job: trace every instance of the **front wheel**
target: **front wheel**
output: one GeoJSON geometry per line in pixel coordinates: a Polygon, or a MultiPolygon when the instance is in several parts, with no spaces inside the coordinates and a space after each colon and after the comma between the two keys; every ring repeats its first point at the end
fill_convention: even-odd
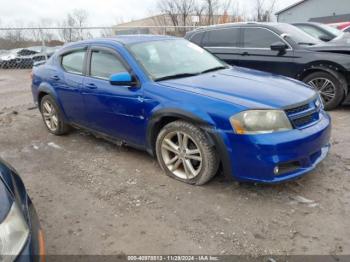
{"type": "Polygon", "coordinates": [[[340,104],[344,97],[344,84],[346,87],[346,79],[336,72],[333,73],[339,76],[337,78],[331,74],[327,72],[316,72],[304,77],[303,81],[311,86],[315,90],[319,92],[323,100],[326,110],[331,110],[336,108],[340,104]]]}
{"type": "Polygon", "coordinates": [[[207,137],[201,129],[185,121],[176,121],[168,124],[161,130],[157,138],[156,145],[156,151],[159,164],[168,176],[189,184],[198,185],[202,185],[208,182],[216,173],[218,169],[219,160],[218,160],[215,149],[209,142],[207,137]]]}

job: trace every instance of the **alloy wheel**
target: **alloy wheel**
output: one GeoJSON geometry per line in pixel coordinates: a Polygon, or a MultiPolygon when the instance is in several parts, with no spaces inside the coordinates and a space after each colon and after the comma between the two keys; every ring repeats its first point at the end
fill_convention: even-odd
{"type": "Polygon", "coordinates": [[[311,87],[319,92],[324,102],[324,103],[328,103],[335,98],[336,94],[336,88],[334,83],[330,80],[326,78],[315,78],[308,82],[308,83],[311,87]]]}
{"type": "Polygon", "coordinates": [[[167,168],[176,176],[181,179],[190,180],[196,177],[200,172],[202,168],[202,164],[203,160],[201,151],[199,147],[194,140],[186,133],[179,131],[169,133],[165,136],[161,144],[161,152],[163,160],[167,168]]]}
{"type": "Polygon", "coordinates": [[[54,132],[57,130],[58,126],[58,116],[56,111],[54,107],[49,101],[45,101],[43,104],[42,112],[45,123],[48,128],[53,132],[54,132]]]}

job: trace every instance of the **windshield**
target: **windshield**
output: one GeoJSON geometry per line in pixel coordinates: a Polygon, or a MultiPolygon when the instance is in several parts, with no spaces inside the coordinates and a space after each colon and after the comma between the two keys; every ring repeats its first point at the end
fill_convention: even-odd
{"type": "Polygon", "coordinates": [[[200,47],[186,40],[178,39],[180,40],[171,40],[147,42],[134,44],[129,47],[135,57],[142,65],[150,76],[155,80],[161,80],[167,78],[183,77],[220,69],[225,68],[226,65],[208,52],[200,47]]]}
{"type": "Polygon", "coordinates": [[[278,24],[277,23],[276,28],[285,34],[296,43],[299,45],[315,45],[323,43],[322,41],[314,38],[295,26],[287,24],[278,24]]]}

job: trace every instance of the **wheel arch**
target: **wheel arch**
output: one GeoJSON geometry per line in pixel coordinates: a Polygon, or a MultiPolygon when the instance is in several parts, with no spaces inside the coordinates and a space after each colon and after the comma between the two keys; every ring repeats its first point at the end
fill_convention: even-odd
{"type": "Polygon", "coordinates": [[[343,77],[345,82],[346,83],[342,85],[343,90],[344,88],[345,95],[347,95],[349,90],[348,83],[349,85],[348,80],[349,76],[347,74],[347,70],[342,66],[336,63],[329,61],[315,61],[305,66],[303,70],[297,75],[297,79],[301,80],[301,81],[307,76],[315,72],[325,72],[330,74],[336,78],[339,78],[339,75],[343,77]]]}
{"type": "Polygon", "coordinates": [[[218,133],[214,131],[215,125],[212,121],[205,120],[198,116],[192,113],[185,111],[177,109],[163,109],[156,112],[151,118],[147,127],[147,135],[146,148],[148,153],[154,156],[156,155],[155,144],[157,136],[162,128],[167,124],[173,121],[180,120],[188,121],[188,122],[196,124],[204,133],[207,137],[210,145],[215,146],[216,151],[219,156],[219,161],[221,164],[222,170],[226,179],[232,180],[232,170],[230,157],[228,153],[226,144],[218,133]]]}
{"type": "Polygon", "coordinates": [[[154,113],[148,122],[146,134],[146,144],[147,152],[154,156],[155,156],[155,144],[157,136],[162,128],[166,125],[174,121],[181,120],[188,121],[188,122],[196,124],[199,128],[203,130],[208,137],[209,142],[214,146],[215,145],[214,141],[208,133],[209,129],[213,128],[213,124],[194,114],[183,110],[172,108],[174,109],[161,109],[154,113]]]}
{"type": "Polygon", "coordinates": [[[42,98],[46,95],[50,95],[55,101],[63,115],[64,120],[67,121],[67,119],[68,119],[62,106],[58,97],[58,96],[53,87],[50,86],[45,84],[41,84],[38,89],[37,94],[38,107],[41,112],[41,108],[40,107],[42,98]]]}

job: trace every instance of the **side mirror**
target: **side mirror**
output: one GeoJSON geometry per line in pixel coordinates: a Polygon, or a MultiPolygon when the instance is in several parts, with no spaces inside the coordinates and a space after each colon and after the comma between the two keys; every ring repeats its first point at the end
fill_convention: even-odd
{"type": "Polygon", "coordinates": [[[288,50],[288,46],[285,43],[281,42],[277,42],[271,45],[271,50],[273,51],[277,51],[282,52],[286,50],[287,48],[288,50]]]}
{"type": "Polygon", "coordinates": [[[111,85],[122,86],[132,86],[134,83],[133,78],[130,73],[126,72],[122,72],[120,73],[112,74],[109,79],[111,85]]]}
{"type": "Polygon", "coordinates": [[[325,35],[321,35],[320,37],[319,35],[319,38],[321,41],[328,42],[332,40],[333,39],[329,36],[325,35]]]}

